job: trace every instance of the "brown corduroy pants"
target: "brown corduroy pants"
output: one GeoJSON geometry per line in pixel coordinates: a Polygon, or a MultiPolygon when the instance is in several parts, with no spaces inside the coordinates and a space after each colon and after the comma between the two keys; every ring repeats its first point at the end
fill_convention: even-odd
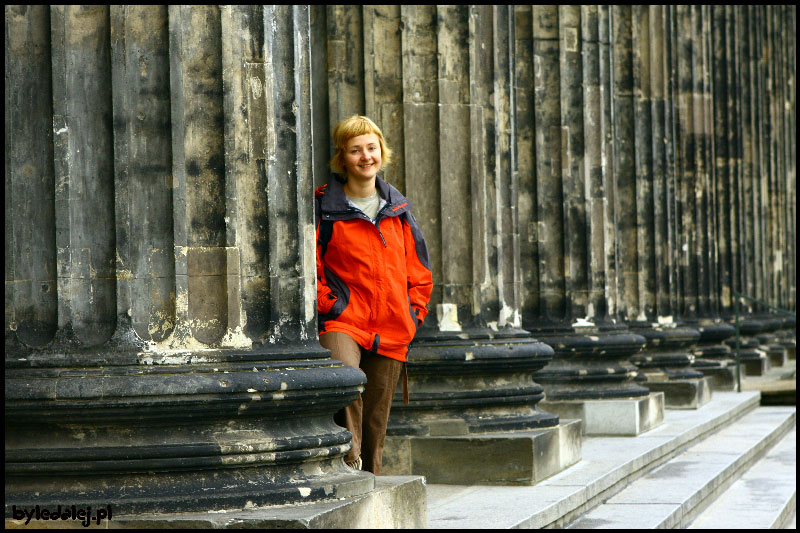
{"type": "Polygon", "coordinates": [[[320,345],[332,351],[332,357],[346,365],[361,369],[368,376],[365,391],[354,401],[336,415],[335,420],[352,432],[352,447],[345,459],[349,464],[361,456],[363,463],[363,470],[369,471],[376,475],[380,474],[385,436],[392,399],[402,370],[402,362],[362,349],[349,335],[339,332],[331,332],[320,335],[320,345]]]}

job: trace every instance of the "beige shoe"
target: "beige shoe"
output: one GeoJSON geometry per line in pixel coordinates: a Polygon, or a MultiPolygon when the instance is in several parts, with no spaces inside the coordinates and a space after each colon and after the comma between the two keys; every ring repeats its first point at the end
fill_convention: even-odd
{"type": "Polygon", "coordinates": [[[357,459],[351,462],[345,461],[345,464],[352,469],[357,470],[361,470],[363,465],[363,462],[361,457],[359,456],[357,459]]]}

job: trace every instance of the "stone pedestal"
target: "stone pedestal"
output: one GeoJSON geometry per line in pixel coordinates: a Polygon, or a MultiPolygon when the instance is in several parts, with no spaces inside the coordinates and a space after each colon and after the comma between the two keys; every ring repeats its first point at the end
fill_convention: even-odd
{"type": "Polygon", "coordinates": [[[735,327],[721,320],[710,319],[698,321],[697,324],[692,324],[700,333],[700,338],[696,346],[692,350],[692,354],[696,357],[691,367],[711,379],[712,387],[715,390],[736,390],[737,385],[736,376],[736,365],[729,346],[724,344],[725,340],[735,336],[735,327]]]}
{"type": "Polygon", "coordinates": [[[409,404],[402,404],[402,390],[399,386],[391,411],[384,454],[384,473],[425,475],[431,483],[462,483],[532,484],[578,461],[580,457],[580,430],[575,421],[560,422],[558,416],[538,409],[537,405],[544,397],[544,388],[533,380],[533,374],[552,359],[553,351],[549,346],[533,339],[523,330],[509,328],[498,331],[472,328],[461,332],[420,332],[409,354],[408,372],[409,404]]]}
{"type": "Polygon", "coordinates": [[[446,436],[387,436],[384,452],[384,471],[395,475],[410,472],[424,472],[428,483],[468,485],[533,485],[580,461],[581,457],[581,420],[561,420],[558,426],[544,429],[481,433],[458,435],[454,427],[448,430],[446,436]]]}
{"type": "Polygon", "coordinates": [[[796,319],[788,316],[782,316],[782,327],[775,332],[776,342],[786,350],[788,360],[796,360],[796,319]]]}
{"type": "Polygon", "coordinates": [[[554,335],[555,331],[535,333],[555,349],[554,361],[536,375],[536,379],[544,385],[547,397],[543,404],[564,419],[582,419],[584,434],[608,434],[635,435],[659,425],[663,419],[664,393],[652,393],[635,379],[639,372],[626,360],[632,355],[640,351],[646,342],[644,338],[621,328],[614,332],[604,331],[585,331],[589,328],[577,328],[570,334],[554,335]]]}
{"type": "Polygon", "coordinates": [[[646,397],[599,400],[547,401],[540,402],[544,408],[559,415],[562,419],[571,418],[577,418],[583,420],[583,434],[588,435],[604,435],[635,436],[655,428],[663,422],[665,405],[663,392],[651,392],[646,397]]]}
{"type": "Polygon", "coordinates": [[[634,356],[630,359],[640,370],[643,378],[640,382],[650,390],[663,392],[665,396],[665,406],[672,408],[697,408],[708,402],[711,396],[709,382],[702,373],[691,367],[696,358],[690,352],[692,345],[698,341],[700,333],[695,329],[673,325],[665,326],[654,324],[649,326],[641,325],[633,325],[632,330],[646,338],[648,342],[643,352],[634,356]]]}
{"type": "Polygon", "coordinates": [[[186,352],[170,356],[150,353],[114,353],[113,361],[88,368],[79,356],[65,357],[51,365],[36,352],[6,368],[6,505],[52,507],[68,502],[80,506],[112,505],[118,516],[146,512],[167,513],[194,510],[214,510],[355,496],[369,492],[375,484],[372,474],[346,469],[341,459],[350,447],[350,434],[333,423],[333,413],[356,397],[363,386],[363,374],[328,358],[325,350],[294,346],[286,350],[186,352]],[[44,424],[29,424],[30,419],[49,421],[44,424]]]}
{"type": "Polygon", "coordinates": [[[665,407],[672,409],[695,409],[703,406],[711,400],[712,392],[712,379],[708,377],[690,379],[658,380],[657,376],[653,375],[648,377],[646,385],[651,391],[659,392],[663,392],[665,396],[665,407]]]}
{"type": "Polygon", "coordinates": [[[739,321],[739,329],[738,348],[737,347],[737,337],[729,338],[724,342],[733,350],[731,355],[734,360],[737,358],[737,348],[738,350],[738,357],[744,372],[748,375],[757,376],[763,375],[771,368],[769,360],[766,354],[762,349],[756,335],[764,331],[764,322],[753,318],[746,318],[739,321]]]}
{"type": "Polygon", "coordinates": [[[759,332],[755,336],[758,341],[760,350],[765,353],[770,362],[770,368],[784,366],[787,360],[787,354],[785,348],[779,342],[777,333],[784,325],[784,318],[780,316],[771,314],[755,315],[753,318],[761,322],[762,326],[759,332]]]}
{"type": "Polygon", "coordinates": [[[743,349],[741,353],[741,360],[744,372],[749,376],[764,376],[771,368],[770,360],[763,351],[752,346],[748,349],[743,349]]]}
{"type": "MultiPolygon", "coordinates": [[[[736,363],[734,360],[728,361],[712,361],[707,367],[703,366],[708,360],[695,361],[694,367],[702,372],[705,377],[709,378],[712,390],[719,391],[737,391],[737,374],[736,363]]],[[[744,369],[741,374],[744,375],[744,369]]]]}
{"type": "Polygon", "coordinates": [[[537,373],[535,377],[545,388],[548,402],[593,399],[610,399],[634,397],[646,397],[650,391],[635,381],[639,371],[627,361],[633,355],[639,352],[645,344],[645,339],[622,328],[604,331],[599,328],[571,328],[564,327],[534,329],[536,338],[552,346],[555,352],[553,361],[545,368],[537,373]]]}
{"type": "Polygon", "coordinates": [[[786,365],[788,360],[787,352],[783,345],[779,344],[775,335],[759,336],[761,350],[765,352],[770,362],[770,367],[781,367],[786,365]]]}

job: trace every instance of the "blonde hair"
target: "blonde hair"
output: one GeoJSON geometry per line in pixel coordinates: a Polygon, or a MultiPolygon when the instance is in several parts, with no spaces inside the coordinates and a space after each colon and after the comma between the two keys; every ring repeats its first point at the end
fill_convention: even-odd
{"type": "Polygon", "coordinates": [[[391,157],[391,151],[387,145],[383,135],[379,127],[372,120],[364,116],[354,115],[339,122],[334,129],[333,134],[334,155],[330,163],[331,169],[346,180],[346,172],[343,165],[342,157],[348,141],[352,138],[367,134],[374,134],[378,137],[381,151],[381,161],[382,167],[389,164],[391,157]]]}

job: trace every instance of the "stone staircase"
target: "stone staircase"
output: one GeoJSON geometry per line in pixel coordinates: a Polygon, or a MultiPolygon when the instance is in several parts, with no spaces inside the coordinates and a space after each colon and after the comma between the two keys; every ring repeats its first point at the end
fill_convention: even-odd
{"type": "Polygon", "coordinates": [[[667,410],[661,426],[635,437],[585,437],[582,446],[582,461],[534,486],[522,487],[498,486],[464,486],[431,484],[427,486],[429,528],[615,528],[754,528],[785,527],[794,523],[796,484],[796,408],[792,406],[760,406],[760,393],[756,391],[714,392],[711,402],[696,410],[667,410]]]}

